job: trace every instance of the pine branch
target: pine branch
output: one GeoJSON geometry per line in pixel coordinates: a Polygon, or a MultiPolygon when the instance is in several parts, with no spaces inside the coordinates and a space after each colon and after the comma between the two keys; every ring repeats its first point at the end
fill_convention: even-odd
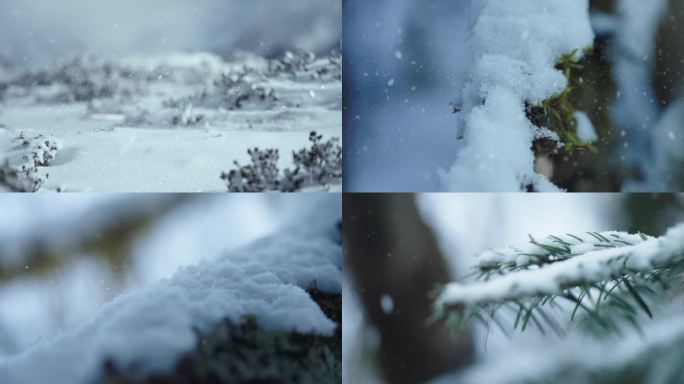
{"type": "Polygon", "coordinates": [[[482,322],[488,329],[493,323],[506,332],[498,313],[500,309],[507,309],[515,315],[513,329],[525,330],[529,326],[534,326],[544,333],[547,328],[562,335],[563,329],[553,314],[565,312],[559,302],[565,301],[573,304],[570,320],[574,320],[578,313],[583,313],[604,330],[620,331],[619,320],[622,319],[638,328],[637,315],[654,316],[648,302],[675,288],[667,282],[679,280],[684,276],[684,224],[680,224],[659,238],[614,232],[590,233],[579,235],[552,236],[543,241],[532,239],[527,246],[487,252],[480,257],[475,283],[451,283],[444,287],[435,302],[433,319],[444,319],[448,325],[463,328],[473,319],[482,322]],[[616,320],[615,311],[621,315],[616,320]]]}
{"type": "Polygon", "coordinates": [[[465,383],[511,384],[516,383],[536,384],[549,383],[561,384],[580,383],[643,383],[648,382],[671,383],[681,383],[684,378],[684,366],[680,363],[684,357],[684,315],[681,311],[655,321],[645,327],[642,334],[623,335],[604,340],[583,336],[565,339],[557,345],[544,349],[515,347],[514,353],[507,353],[486,357],[484,361],[454,378],[454,382],[465,383]],[[653,381],[653,377],[659,377],[663,380],[653,381]],[[506,375],[501,375],[502,368],[506,370],[506,375]]]}

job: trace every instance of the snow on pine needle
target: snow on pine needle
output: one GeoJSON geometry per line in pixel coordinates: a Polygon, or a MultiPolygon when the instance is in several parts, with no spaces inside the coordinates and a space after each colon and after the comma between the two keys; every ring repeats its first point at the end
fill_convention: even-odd
{"type": "Polygon", "coordinates": [[[674,290],[684,273],[684,224],[678,224],[660,238],[619,232],[592,232],[559,236],[550,236],[543,240],[530,239],[528,245],[487,252],[480,256],[474,282],[452,282],[443,287],[435,301],[433,319],[445,319],[447,324],[461,330],[473,319],[481,322],[488,328],[493,323],[506,333],[508,329],[502,322],[498,311],[505,308],[515,316],[513,328],[524,330],[532,323],[543,332],[548,328],[559,334],[565,333],[558,317],[572,307],[571,322],[580,312],[604,330],[619,331],[624,320],[638,329],[637,316],[654,317],[649,302],[667,295],[662,295],[674,290]],[[570,307],[559,305],[563,301],[571,303],[570,307]]]}
{"type": "Polygon", "coordinates": [[[582,234],[549,235],[545,239],[539,240],[531,236],[529,242],[522,246],[510,246],[506,248],[485,251],[478,258],[479,277],[487,280],[493,276],[505,274],[509,272],[537,267],[565,260],[581,254],[596,250],[634,245],[651,238],[644,234],[630,234],[614,231],[590,232],[582,234]]]}

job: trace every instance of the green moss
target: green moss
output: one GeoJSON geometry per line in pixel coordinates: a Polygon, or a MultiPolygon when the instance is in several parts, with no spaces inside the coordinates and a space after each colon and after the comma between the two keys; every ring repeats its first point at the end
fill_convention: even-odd
{"type": "Polygon", "coordinates": [[[259,328],[253,316],[245,316],[239,325],[225,319],[208,333],[197,331],[197,342],[195,350],[181,358],[173,372],[162,375],[154,375],[141,378],[133,378],[135,367],[123,372],[109,361],[104,368],[105,373],[101,383],[112,384],[172,384],[191,383],[195,384],[224,383],[341,383],[341,294],[331,295],[318,291],[314,285],[307,291],[326,314],[338,323],[337,333],[331,337],[282,331],[264,331],[259,328]]]}
{"type": "MultiPolygon", "coordinates": [[[[589,149],[595,153],[596,147],[591,143],[580,140],[577,134],[577,128],[574,114],[575,108],[572,101],[572,94],[575,89],[580,86],[582,81],[577,79],[575,72],[583,69],[583,66],[577,58],[577,50],[572,52],[561,57],[555,67],[563,72],[568,80],[567,86],[561,93],[550,98],[537,105],[528,106],[527,111],[527,115],[531,122],[540,127],[544,126],[559,135],[564,144],[563,149],[568,151],[589,149]]],[[[554,152],[556,148],[555,144],[547,140],[543,140],[537,143],[536,149],[540,152],[554,152]]]]}

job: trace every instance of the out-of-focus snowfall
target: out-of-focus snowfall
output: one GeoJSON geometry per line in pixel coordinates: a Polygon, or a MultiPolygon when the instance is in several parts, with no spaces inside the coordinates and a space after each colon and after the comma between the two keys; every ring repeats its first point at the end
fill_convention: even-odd
{"type": "MultiPolygon", "coordinates": [[[[192,351],[198,341],[196,331],[208,332],[224,318],[238,325],[244,316],[253,316],[259,329],[330,336],[338,325],[310,296],[310,292],[337,294],[341,293],[340,194],[308,195],[102,195],[98,196],[42,194],[21,197],[9,195],[0,198],[0,302],[0,383],[42,384],[46,382],[83,383],[100,382],[108,363],[125,377],[173,372],[179,358],[192,351]]],[[[269,369],[260,373],[264,379],[280,373],[271,360],[269,369]]]]}
{"type": "Polygon", "coordinates": [[[342,65],[340,53],[341,7],[339,0],[313,1],[207,1],[200,3],[181,1],[118,2],[69,0],[57,2],[11,0],[0,3],[0,186],[5,190],[116,191],[203,191],[280,189],[285,190],[339,190],[341,182],[341,81],[342,65]],[[317,151],[309,135],[315,131],[329,147],[324,157],[311,155],[317,151]],[[262,159],[270,148],[279,152],[262,159]],[[292,155],[306,148],[304,156],[292,155]]]}
{"type": "Polygon", "coordinates": [[[533,329],[510,331],[515,315],[502,310],[503,333],[494,323],[489,329],[474,321],[466,330],[450,332],[444,322],[430,322],[434,289],[445,283],[467,281],[480,253],[522,243],[531,238],[597,231],[616,230],[660,236],[669,228],[684,221],[684,196],[668,194],[484,194],[423,194],[405,197],[350,195],[344,197],[345,223],[355,230],[345,231],[345,277],[343,306],[344,382],[525,383],[551,382],[634,383],[678,383],[681,378],[682,334],[681,290],[661,300],[649,297],[654,319],[645,315],[637,317],[643,332],[626,325],[621,334],[589,333],[576,319],[570,323],[568,314],[560,320],[567,334],[559,336],[546,329],[546,333],[533,329]],[[663,351],[673,357],[650,359],[663,351]]]}
{"type": "Polygon", "coordinates": [[[346,53],[344,124],[347,178],[345,187],[352,191],[433,191],[450,190],[473,191],[563,190],[576,191],[678,191],[683,184],[681,144],[684,137],[682,100],[684,85],[683,6],[680,0],[580,0],[571,4],[561,1],[540,2],[524,1],[502,4],[486,1],[433,1],[428,5],[412,0],[368,2],[349,0],[345,3],[344,26],[345,41],[356,48],[346,53]]]}

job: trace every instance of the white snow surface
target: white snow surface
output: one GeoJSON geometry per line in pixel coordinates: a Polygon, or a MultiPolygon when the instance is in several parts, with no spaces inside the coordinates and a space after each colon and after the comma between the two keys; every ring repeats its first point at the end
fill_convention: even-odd
{"type": "MultiPolygon", "coordinates": [[[[559,235],[542,239],[534,239],[535,242],[539,244],[562,248],[566,247],[570,250],[570,254],[564,257],[573,257],[580,254],[598,250],[603,250],[609,247],[616,248],[637,244],[645,240],[638,234],[632,234],[616,231],[605,231],[596,234],[584,233],[559,235]]],[[[523,267],[536,260],[528,255],[550,255],[549,251],[539,245],[529,242],[522,245],[490,250],[486,251],[479,255],[477,263],[481,266],[496,264],[515,262],[518,267],[523,267]]]]}
{"type": "MultiPolygon", "coordinates": [[[[292,152],[310,147],[309,132],[315,131],[323,135],[323,140],[342,136],[342,85],[340,80],[326,75],[320,77],[315,73],[329,62],[325,57],[308,64],[306,73],[284,73],[280,75],[264,75],[269,62],[253,54],[239,53],[229,62],[215,55],[200,52],[151,55],[129,55],[112,61],[81,56],[73,67],[67,60],[54,63],[54,69],[64,67],[77,75],[82,70],[95,72],[86,79],[95,81],[96,86],[113,86],[115,95],[89,101],[68,100],[70,89],[58,81],[48,85],[34,84],[28,87],[12,85],[0,105],[0,164],[7,159],[14,167],[24,163],[28,148],[23,146],[24,136],[33,145],[42,137],[54,138],[61,146],[48,166],[38,166],[36,176],[44,180],[41,190],[75,192],[226,192],[226,185],[220,178],[222,172],[235,168],[234,160],[245,166],[250,160],[247,150],[254,147],[279,149],[279,169],[293,168],[292,152]],[[254,71],[247,79],[243,89],[273,91],[277,100],[245,100],[242,108],[233,108],[221,98],[226,95],[216,83],[222,76],[241,71],[244,65],[254,71]],[[100,73],[109,66],[116,69],[112,79],[100,73]],[[201,99],[203,105],[193,104],[194,99],[201,99]]],[[[15,68],[6,81],[22,75],[15,68]]],[[[341,188],[333,184],[319,190],[336,190],[341,188]]]]}
{"type": "Polygon", "coordinates": [[[523,191],[531,183],[540,191],[558,191],[546,178],[534,172],[534,157],[531,147],[535,129],[526,117],[524,109],[525,102],[535,104],[561,92],[568,82],[562,73],[553,67],[563,55],[576,51],[581,56],[582,49],[592,46],[594,36],[590,23],[587,0],[568,1],[564,0],[517,0],[513,1],[483,0],[473,3],[475,18],[469,42],[470,62],[465,64],[471,69],[470,77],[462,92],[462,115],[460,123],[465,126],[464,138],[465,144],[450,171],[442,175],[445,189],[453,191],[523,191]]]}
{"type": "Polygon", "coordinates": [[[498,301],[529,295],[546,294],[557,294],[564,284],[585,280],[590,281],[603,281],[618,272],[626,269],[633,270],[647,270],[657,266],[663,266],[672,262],[684,260],[684,224],[680,224],[668,230],[664,236],[643,241],[631,246],[589,251],[566,260],[543,266],[537,269],[525,270],[495,278],[488,281],[468,284],[452,283],[447,285],[438,300],[439,304],[458,303],[472,303],[498,301]]]}
{"type": "Polygon", "coordinates": [[[164,371],[172,368],[178,355],[193,349],[196,338],[192,327],[207,330],[223,318],[238,322],[243,315],[255,315],[260,328],[267,330],[280,330],[329,335],[334,331],[336,324],[326,317],[304,290],[314,284],[324,292],[341,292],[341,248],[336,226],[341,216],[340,198],[336,194],[315,207],[304,226],[300,223],[271,236],[225,254],[217,259],[181,269],[172,277],[150,286],[121,295],[105,306],[94,318],[77,328],[65,332],[56,338],[40,343],[21,354],[0,360],[0,382],[21,384],[66,383],[88,383],[97,377],[104,361],[108,358],[125,370],[136,365],[139,373],[164,371]]]}

